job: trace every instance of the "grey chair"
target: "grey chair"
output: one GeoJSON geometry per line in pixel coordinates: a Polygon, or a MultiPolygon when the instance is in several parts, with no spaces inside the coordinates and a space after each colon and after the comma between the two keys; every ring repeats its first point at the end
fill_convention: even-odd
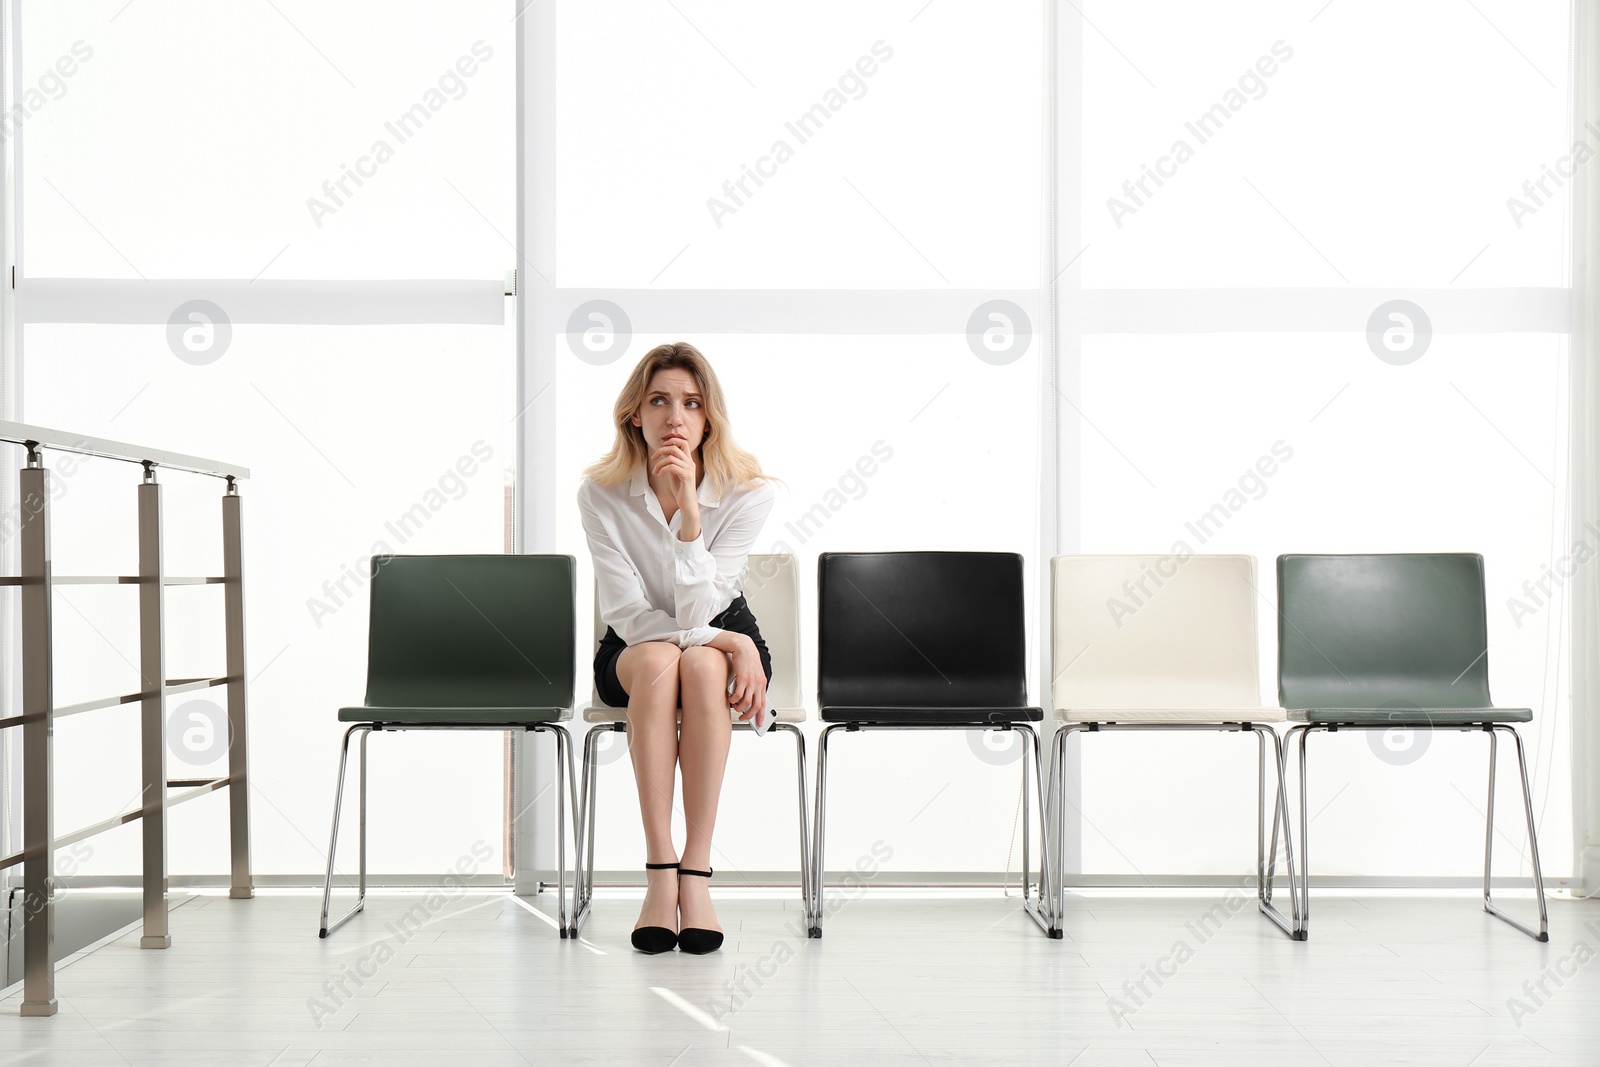
{"type": "Polygon", "coordinates": [[[1483,557],[1474,553],[1353,555],[1282,555],[1277,562],[1279,626],[1279,694],[1292,722],[1285,743],[1298,748],[1301,928],[1309,926],[1309,821],[1307,813],[1307,740],[1313,732],[1335,733],[1345,730],[1459,730],[1484,733],[1490,741],[1483,894],[1484,910],[1540,941],[1548,941],[1548,921],[1529,780],[1521,736],[1511,724],[1532,721],[1531,709],[1495,707],[1488,688],[1486,604],[1483,557]],[[1498,737],[1510,736],[1517,749],[1539,923],[1537,931],[1497,908],[1491,894],[1494,799],[1498,737]]]}
{"type": "Polygon", "coordinates": [[[560,723],[570,719],[574,702],[574,642],[575,565],[571,555],[380,555],[371,557],[369,645],[366,696],[362,705],[339,708],[338,721],[350,723],[342,743],[319,933],[323,939],[364,909],[367,871],[367,740],[372,733],[454,730],[517,730],[551,734],[557,743],[558,906],[561,936],[567,937],[566,842],[567,801],[571,799],[576,843],[576,805],[570,736],[560,723]],[[360,735],[358,900],[350,910],[330,924],[329,916],[340,813],[351,738],[360,735]]]}
{"type": "MultiPolygon", "coordinates": [[[[793,554],[750,554],[743,593],[772,659],[773,674],[768,689],[769,700],[778,714],[768,730],[792,735],[796,745],[801,894],[806,915],[810,914],[805,738],[798,725],[807,720],[799,689],[800,663],[797,560],[793,554]]],[[[582,717],[591,725],[585,740],[582,777],[579,849],[576,896],[570,935],[576,937],[590,910],[593,895],[594,849],[599,762],[597,758],[598,739],[608,732],[625,738],[627,729],[627,711],[604,704],[596,691],[582,717]]],[[[596,645],[608,629],[600,617],[597,596],[594,619],[596,645]]],[[[733,721],[735,732],[754,733],[753,723],[733,721]]]]}

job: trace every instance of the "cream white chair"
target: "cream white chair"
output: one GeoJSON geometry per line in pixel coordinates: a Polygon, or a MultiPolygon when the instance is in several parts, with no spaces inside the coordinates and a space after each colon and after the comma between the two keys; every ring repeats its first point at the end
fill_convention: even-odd
{"type": "Polygon", "coordinates": [[[1283,708],[1263,706],[1260,696],[1256,611],[1257,595],[1255,558],[1243,555],[1062,555],[1051,560],[1052,628],[1052,703],[1058,725],[1051,751],[1048,786],[1054,817],[1056,869],[1053,923],[1060,929],[1065,910],[1061,835],[1064,824],[1065,785],[1062,771],[1067,741],[1073,733],[1097,733],[1116,730],[1215,731],[1254,733],[1258,742],[1257,884],[1260,910],[1294,940],[1304,940],[1292,857],[1288,862],[1293,918],[1285,918],[1272,902],[1273,873],[1265,845],[1266,749],[1271,739],[1277,770],[1274,839],[1280,825],[1288,848],[1288,822],[1282,741],[1270,724],[1286,721],[1283,708]]]}
{"type": "MultiPolygon", "coordinates": [[[[778,714],[768,732],[788,732],[796,743],[800,859],[799,878],[805,915],[812,913],[809,877],[809,838],[806,785],[806,742],[798,725],[807,719],[800,695],[798,564],[794,554],[750,554],[743,592],[772,658],[773,675],[768,688],[769,699],[778,714]]],[[[604,705],[597,692],[592,692],[590,705],[582,716],[591,726],[585,739],[580,799],[575,906],[569,936],[576,937],[593,901],[594,843],[598,773],[597,746],[599,738],[610,731],[626,737],[626,710],[604,705]]],[[[607,628],[600,615],[595,597],[594,638],[596,648],[607,628]]],[[[734,721],[734,731],[754,732],[753,724],[734,721]]]]}

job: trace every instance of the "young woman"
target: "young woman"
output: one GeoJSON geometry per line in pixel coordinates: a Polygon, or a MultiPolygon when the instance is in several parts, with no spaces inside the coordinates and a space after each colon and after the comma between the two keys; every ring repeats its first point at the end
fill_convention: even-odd
{"type": "Polygon", "coordinates": [[[731,734],[731,715],[748,722],[765,709],[772,660],[742,593],[749,552],[772,507],[774,492],[755,457],[735,445],[719,382],[703,355],[688,343],[660,345],[645,355],[626,381],[614,408],[615,442],[609,454],[585,470],[577,497],[597,576],[600,617],[609,625],[593,663],[597,690],[605,704],[627,709],[628,734],[646,840],[648,890],[631,942],[643,952],[711,952],[724,940],[709,894],[711,840],[731,734]],[[675,770],[682,770],[686,840],[680,857],[671,836],[675,770]]]}

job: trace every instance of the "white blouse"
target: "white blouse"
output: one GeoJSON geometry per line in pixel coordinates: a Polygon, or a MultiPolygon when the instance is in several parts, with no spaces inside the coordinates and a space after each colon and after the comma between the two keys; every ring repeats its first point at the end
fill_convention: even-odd
{"type": "Polygon", "coordinates": [[[668,523],[641,462],[630,482],[604,488],[584,476],[576,497],[596,570],[600,617],[630,646],[647,640],[671,641],[683,648],[706,644],[722,631],[708,624],[742,593],[750,551],[771,510],[775,494],[771,483],[733,486],[719,501],[709,477],[703,477],[697,491],[701,526],[700,536],[691,541],[678,540],[684,514],[681,507],[668,523]]]}

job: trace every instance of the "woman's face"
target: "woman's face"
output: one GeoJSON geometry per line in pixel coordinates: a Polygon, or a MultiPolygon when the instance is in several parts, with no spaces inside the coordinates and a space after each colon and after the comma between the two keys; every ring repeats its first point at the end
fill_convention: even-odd
{"type": "Polygon", "coordinates": [[[693,374],[682,368],[656,370],[649,381],[641,407],[632,418],[633,424],[641,428],[647,447],[652,454],[670,440],[679,440],[693,456],[702,443],[706,429],[704,402],[693,374]]]}

